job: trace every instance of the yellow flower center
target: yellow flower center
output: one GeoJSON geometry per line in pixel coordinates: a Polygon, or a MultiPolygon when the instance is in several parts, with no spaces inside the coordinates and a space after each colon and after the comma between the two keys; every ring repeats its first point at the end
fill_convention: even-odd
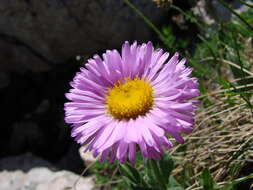
{"type": "Polygon", "coordinates": [[[119,82],[115,83],[112,89],[108,89],[108,95],[106,98],[106,100],[108,111],[115,119],[122,120],[136,119],[139,115],[144,115],[152,108],[154,99],[152,86],[150,84],[147,80],[136,77],[136,78],[133,79],[127,78],[122,81],[117,81],[119,82]]]}

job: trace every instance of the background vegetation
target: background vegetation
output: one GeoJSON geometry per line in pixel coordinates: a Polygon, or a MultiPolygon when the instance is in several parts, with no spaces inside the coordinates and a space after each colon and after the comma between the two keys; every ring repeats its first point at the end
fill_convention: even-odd
{"type": "Polygon", "coordinates": [[[247,7],[246,11],[239,13],[232,9],[228,3],[223,0],[219,0],[220,4],[234,16],[230,21],[217,21],[211,25],[208,24],[188,10],[186,11],[177,6],[171,1],[156,1],[159,6],[167,7],[168,12],[172,11],[183,20],[180,31],[172,23],[159,28],[155,26],[137,9],[127,0],[124,2],[153,29],[157,39],[156,45],[170,52],[179,51],[182,57],[187,57],[190,66],[194,68],[194,75],[198,77],[202,94],[199,98],[202,103],[196,116],[196,122],[195,129],[193,133],[185,137],[186,141],[185,145],[177,145],[165,155],[163,159],[158,163],[152,160],[144,160],[139,156],[136,168],[126,165],[104,163],[106,164],[97,163],[90,168],[90,171],[96,174],[97,178],[96,182],[98,187],[105,189],[129,189],[140,190],[145,189],[178,190],[195,190],[199,189],[210,190],[230,190],[235,189],[242,190],[253,189],[252,185],[253,181],[253,111],[252,98],[253,76],[253,50],[252,46],[253,30],[253,1],[248,1],[240,0],[241,4],[247,7]]]}

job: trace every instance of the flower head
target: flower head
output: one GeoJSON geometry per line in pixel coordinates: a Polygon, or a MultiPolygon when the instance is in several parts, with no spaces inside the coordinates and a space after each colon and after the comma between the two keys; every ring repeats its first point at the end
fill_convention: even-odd
{"type": "Polygon", "coordinates": [[[185,142],[180,133],[188,133],[192,131],[194,122],[193,116],[193,112],[196,107],[196,101],[190,99],[199,95],[198,84],[197,79],[189,76],[193,72],[191,68],[185,66],[186,59],[179,60],[179,53],[174,54],[169,60],[169,54],[160,49],[154,50],[152,43],[137,45],[136,42],[131,45],[127,42],[123,43],[121,55],[117,50],[108,50],[103,55],[103,59],[96,55],[78,72],[71,83],[72,89],[65,96],[71,101],[65,104],[65,122],[72,124],[72,135],[78,143],[87,145],[87,150],[92,151],[95,157],[100,155],[102,161],[109,157],[111,162],[116,159],[124,163],[128,158],[133,164],[135,160],[136,149],[140,150],[144,157],[155,159],[159,159],[164,152],[164,147],[170,148],[173,146],[167,136],[173,137],[180,143],[185,142]]]}

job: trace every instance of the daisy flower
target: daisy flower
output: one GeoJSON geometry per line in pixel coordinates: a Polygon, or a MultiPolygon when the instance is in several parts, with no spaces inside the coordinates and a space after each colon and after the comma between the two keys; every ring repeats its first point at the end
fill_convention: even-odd
{"type": "Polygon", "coordinates": [[[173,145],[167,137],[174,137],[178,143],[185,143],[180,133],[188,133],[192,131],[194,122],[193,116],[196,105],[196,101],[190,99],[199,95],[198,84],[197,79],[190,76],[192,69],[185,66],[186,59],[179,59],[179,54],[175,53],[170,59],[169,54],[161,49],[154,50],[152,43],[150,42],[139,45],[136,42],[131,45],[126,41],[122,47],[121,54],[116,50],[108,50],[103,54],[102,58],[96,55],[78,72],[70,84],[73,88],[65,95],[70,102],[65,103],[65,121],[73,126],[71,134],[79,144],[88,146],[86,151],[93,151],[93,157],[99,156],[102,162],[108,157],[110,162],[118,160],[122,163],[128,159],[133,164],[136,158],[136,151],[140,151],[143,157],[155,159],[159,159],[164,152],[164,148],[171,148],[173,145]]]}

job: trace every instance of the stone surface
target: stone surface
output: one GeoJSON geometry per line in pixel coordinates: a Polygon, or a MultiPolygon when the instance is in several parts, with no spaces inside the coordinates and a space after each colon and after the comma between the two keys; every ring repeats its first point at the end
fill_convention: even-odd
{"type": "Polygon", "coordinates": [[[83,161],[78,153],[78,144],[74,144],[69,147],[69,148],[67,152],[58,160],[52,163],[34,155],[28,152],[28,153],[23,154],[16,156],[11,156],[0,159],[0,171],[3,170],[14,170],[12,171],[19,169],[26,172],[35,167],[45,167],[56,170],[56,169],[65,170],[71,171],[77,173],[81,173],[87,164],[83,162],[83,161]]]}
{"type": "Polygon", "coordinates": [[[87,166],[97,161],[97,159],[93,157],[92,153],[90,152],[85,152],[83,151],[87,148],[85,146],[81,146],[79,149],[79,153],[81,158],[84,162],[86,166],[87,166]]]}
{"type": "Polygon", "coordinates": [[[13,156],[7,157],[0,159],[0,171],[6,170],[10,171],[21,170],[25,172],[26,172],[35,167],[45,167],[53,169],[54,167],[51,163],[33,155],[30,153],[26,153],[18,156],[13,156]]]}
{"type": "Polygon", "coordinates": [[[3,72],[0,71],[0,89],[3,88],[7,87],[9,85],[10,81],[9,75],[7,73],[3,72]]]}
{"type": "MultiPolygon", "coordinates": [[[[90,190],[94,186],[93,181],[91,176],[87,177],[81,177],[80,180],[78,175],[72,172],[65,170],[57,170],[56,166],[40,158],[35,156],[30,153],[26,153],[26,154],[18,156],[8,157],[0,159],[0,190],[72,190],[75,183],[78,180],[76,184],[76,190],[82,190],[80,189],[90,190]]],[[[83,170],[84,168],[82,165],[81,167],[83,170]]],[[[71,163],[74,165],[76,163],[71,163]]],[[[78,172],[81,173],[81,171],[78,172]]]]}
{"type": "Polygon", "coordinates": [[[83,177],[79,178],[79,176],[71,172],[66,171],[62,171],[54,172],[46,168],[41,167],[37,167],[30,170],[26,173],[20,170],[10,171],[0,171],[0,190],[75,190],[91,190],[94,186],[93,177],[83,177]],[[78,179],[78,182],[75,184],[78,179]]]}
{"type": "MultiPolygon", "coordinates": [[[[215,24],[217,20],[218,21],[228,21],[235,17],[234,15],[221,4],[220,4],[218,0],[200,0],[196,1],[190,0],[189,1],[193,7],[193,12],[202,19],[205,23],[210,24],[215,24]]],[[[236,0],[233,0],[228,2],[230,7],[234,9],[235,11],[239,13],[248,9],[249,8],[236,0]]],[[[246,0],[244,1],[250,3],[250,0],[246,0]]]]}
{"type": "Polygon", "coordinates": [[[82,160],[79,154],[79,145],[75,142],[69,146],[67,152],[65,152],[65,153],[60,160],[58,160],[55,164],[57,167],[62,169],[71,171],[77,173],[82,173],[82,172],[86,165],[87,167],[88,165],[88,164],[82,160]]]}
{"type": "MultiPolygon", "coordinates": [[[[151,35],[150,31],[144,22],[121,0],[116,1],[114,0],[73,0],[69,1],[63,0],[49,0],[41,1],[25,0],[21,1],[11,0],[0,0],[0,51],[2,52],[0,56],[0,70],[6,70],[22,72],[27,70],[38,71],[46,71],[56,64],[66,62],[71,56],[82,55],[88,55],[107,48],[117,48],[126,40],[138,40],[143,41],[150,40],[151,35]]],[[[132,2],[139,8],[153,21],[157,24],[162,17],[162,11],[158,9],[152,1],[142,0],[133,0],[132,2]]]]}
{"type": "MultiPolygon", "coordinates": [[[[72,79],[74,72],[78,71],[78,66],[71,64],[65,64],[60,66],[60,69],[53,69],[48,72],[39,73],[27,72],[23,74],[11,73],[6,77],[10,78],[2,82],[9,85],[0,90],[1,97],[0,104],[3,111],[1,117],[2,118],[0,138],[0,158],[9,156],[22,154],[26,152],[30,152],[52,162],[56,162],[69,154],[73,157],[79,158],[79,161],[75,160],[71,166],[77,163],[82,163],[78,151],[79,147],[72,148],[71,153],[68,153],[71,145],[76,144],[70,136],[70,132],[71,128],[64,121],[64,113],[63,106],[66,100],[64,95],[70,87],[68,82],[72,79]]],[[[66,159],[65,163],[71,162],[66,159]]]]}
{"type": "MultiPolygon", "coordinates": [[[[233,14],[226,8],[222,5],[220,4],[218,0],[212,0],[211,5],[213,9],[213,14],[214,16],[217,20],[228,21],[235,17],[235,15],[233,14]]],[[[238,13],[242,12],[248,9],[250,7],[248,7],[245,5],[244,5],[237,0],[234,0],[229,2],[229,6],[233,9],[238,13]]],[[[250,3],[250,0],[246,0],[244,1],[250,3]]]]}
{"type": "Polygon", "coordinates": [[[13,127],[12,128],[12,132],[9,141],[9,147],[11,150],[11,154],[19,154],[23,151],[24,151],[28,146],[31,151],[36,151],[36,149],[41,150],[43,146],[45,143],[45,137],[40,127],[34,122],[29,122],[25,121],[27,122],[14,123],[13,127]]]}

